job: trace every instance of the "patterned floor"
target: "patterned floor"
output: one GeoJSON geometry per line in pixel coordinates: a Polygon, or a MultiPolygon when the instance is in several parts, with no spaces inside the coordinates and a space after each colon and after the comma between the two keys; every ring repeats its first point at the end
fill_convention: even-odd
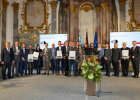
{"type": "Polygon", "coordinates": [[[0,100],[140,100],[140,78],[136,79],[130,77],[126,78],[121,77],[119,78],[113,77],[113,76],[108,78],[104,76],[102,80],[102,90],[105,91],[110,91],[113,93],[111,94],[101,94],[101,97],[86,96],[85,92],[84,91],[84,81],[82,77],[70,77],[49,75],[50,76],[44,75],[32,75],[34,76],[23,77],[12,79],[4,81],[1,80],[0,83],[0,100]]]}

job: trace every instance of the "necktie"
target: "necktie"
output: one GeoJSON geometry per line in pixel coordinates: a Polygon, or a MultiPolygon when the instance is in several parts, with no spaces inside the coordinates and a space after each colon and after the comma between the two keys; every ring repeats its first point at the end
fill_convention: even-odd
{"type": "Polygon", "coordinates": [[[133,53],[134,51],[134,46],[133,48],[133,53]]]}
{"type": "Polygon", "coordinates": [[[25,56],[25,49],[23,49],[23,52],[25,56]]]}

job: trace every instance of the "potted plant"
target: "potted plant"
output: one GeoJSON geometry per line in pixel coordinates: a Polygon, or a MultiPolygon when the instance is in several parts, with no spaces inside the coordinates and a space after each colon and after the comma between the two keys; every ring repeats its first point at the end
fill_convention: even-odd
{"type": "Polygon", "coordinates": [[[82,71],[82,75],[83,75],[85,80],[87,81],[86,92],[87,95],[91,95],[95,96],[96,94],[96,83],[100,81],[101,81],[102,76],[101,71],[102,67],[99,63],[96,57],[97,56],[93,56],[89,58],[87,56],[85,60],[83,60],[82,65],[82,69],[81,67],[82,71]]]}

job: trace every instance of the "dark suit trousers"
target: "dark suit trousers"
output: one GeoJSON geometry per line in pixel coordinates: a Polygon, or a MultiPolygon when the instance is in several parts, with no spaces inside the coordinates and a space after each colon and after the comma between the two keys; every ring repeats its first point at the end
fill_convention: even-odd
{"type": "Polygon", "coordinates": [[[109,60],[105,60],[105,65],[106,71],[106,75],[110,76],[110,67],[111,61],[109,60]]]}
{"type": "Polygon", "coordinates": [[[128,76],[128,70],[129,64],[129,60],[122,60],[121,62],[122,68],[123,76],[128,76]]]}
{"type": "Polygon", "coordinates": [[[64,64],[63,59],[57,59],[56,62],[57,63],[56,68],[56,73],[60,73],[59,72],[61,68],[61,72],[64,73],[64,64]],[[60,63],[61,61],[61,65],[60,67],[60,63]]]}
{"type": "Polygon", "coordinates": [[[68,57],[66,55],[64,62],[65,75],[67,76],[68,74],[69,68],[69,64],[68,57]]]}
{"type": "Polygon", "coordinates": [[[34,67],[33,62],[28,62],[28,70],[29,74],[32,74],[33,73],[33,69],[34,67]]]}
{"type": "Polygon", "coordinates": [[[134,59],[132,59],[133,71],[134,69],[134,75],[137,76],[139,75],[139,58],[138,60],[134,59]]]}
{"type": "Polygon", "coordinates": [[[12,63],[8,62],[10,63],[6,63],[3,65],[2,72],[2,77],[5,78],[6,78],[6,71],[8,68],[8,78],[11,78],[11,67],[12,63]]]}
{"type": "Polygon", "coordinates": [[[25,68],[25,74],[27,74],[27,62],[23,61],[20,63],[21,69],[21,75],[23,75],[24,71],[25,68]]]}
{"type": "Polygon", "coordinates": [[[114,75],[117,76],[119,76],[119,62],[112,62],[114,71],[114,75]]]}
{"type": "Polygon", "coordinates": [[[51,61],[51,68],[53,74],[55,70],[56,63],[54,58],[53,58],[49,61],[51,61]]]}

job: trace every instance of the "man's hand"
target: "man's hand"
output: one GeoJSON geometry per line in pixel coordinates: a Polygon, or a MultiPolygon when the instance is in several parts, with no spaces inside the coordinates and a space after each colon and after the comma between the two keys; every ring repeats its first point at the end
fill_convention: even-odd
{"type": "Polygon", "coordinates": [[[22,56],[22,60],[25,61],[25,60],[22,56]]]}
{"type": "Polygon", "coordinates": [[[132,58],[135,58],[135,56],[132,56],[132,58]]]}
{"type": "Polygon", "coordinates": [[[121,63],[120,59],[119,62],[120,63],[121,63]]]}
{"type": "Polygon", "coordinates": [[[13,64],[16,62],[13,60],[12,63],[13,64]]]}
{"type": "Polygon", "coordinates": [[[104,57],[105,60],[108,60],[107,57],[104,57]]]}
{"type": "Polygon", "coordinates": [[[4,62],[1,62],[1,64],[4,64],[4,62]]]}

